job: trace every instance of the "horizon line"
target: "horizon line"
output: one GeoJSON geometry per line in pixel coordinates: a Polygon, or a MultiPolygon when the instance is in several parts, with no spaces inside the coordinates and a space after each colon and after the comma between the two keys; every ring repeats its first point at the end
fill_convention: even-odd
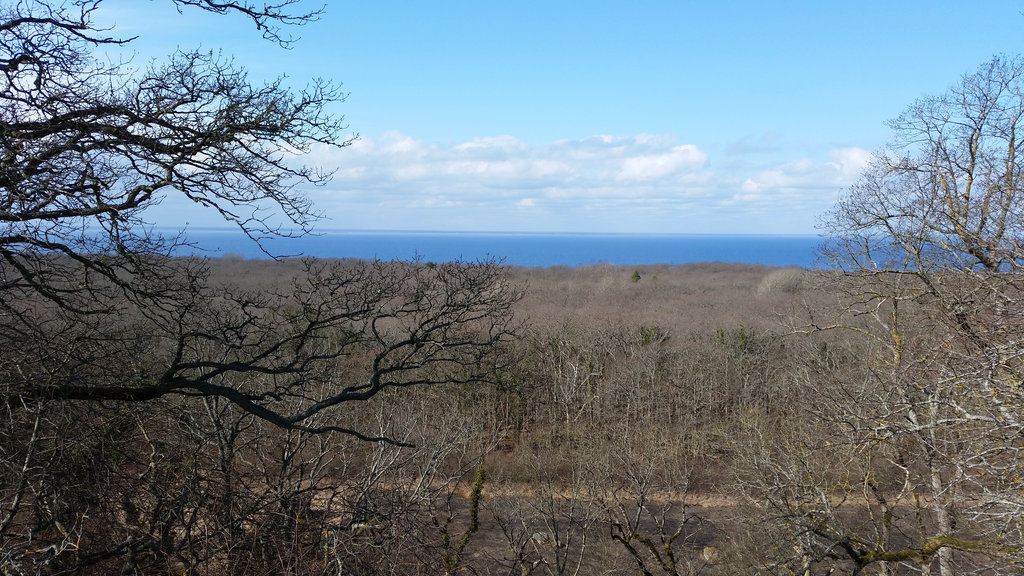
{"type": "MultiPolygon", "coordinates": [[[[825,238],[821,233],[771,233],[715,232],[637,232],[569,231],[526,231],[504,230],[442,230],[420,229],[389,229],[323,228],[304,233],[299,236],[315,236],[327,234],[395,234],[412,235],[416,234],[431,235],[473,235],[512,236],[699,236],[704,237],[715,236],[748,237],[801,237],[810,238],[814,237],[825,238]]],[[[154,231],[173,230],[180,232],[198,231],[203,232],[241,232],[237,227],[227,226],[153,226],[154,231]]],[[[280,238],[286,238],[288,233],[286,230],[280,238]]]]}

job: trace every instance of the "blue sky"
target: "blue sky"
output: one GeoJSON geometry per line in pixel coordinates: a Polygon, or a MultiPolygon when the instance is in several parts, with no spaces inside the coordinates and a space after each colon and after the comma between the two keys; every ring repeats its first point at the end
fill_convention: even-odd
{"type": "MultiPolygon", "coordinates": [[[[338,171],[330,185],[307,192],[326,217],[321,228],[366,229],[671,233],[813,233],[817,215],[831,206],[889,134],[885,123],[922,95],[940,92],[996,53],[1015,54],[1024,48],[1024,3],[1017,1],[832,1],[404,2],[329,2],[323,19],[292,31],[302,39],[288,51],[261,39],[249,22],[188,11],[181,14],[162,1],[110,0],[99,18],[124,33],[141,36],[131,48],[144,58],[196,45],[231,54],[257,78],[285,74],[295,82],[318,75],[342,83],[350,97],[336,108],[359,140],[347,149],[313,149],[307,161],[338,171]]],[[[189,221],[190,225],[217,225],[213,215],[184,214],[182,205],[167,201],[161,219],[189,221]]]]}

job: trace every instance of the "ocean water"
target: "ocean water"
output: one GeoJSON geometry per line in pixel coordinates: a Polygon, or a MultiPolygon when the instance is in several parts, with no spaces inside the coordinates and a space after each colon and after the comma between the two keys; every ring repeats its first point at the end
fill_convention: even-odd
{"type": "MultiPolygon", "coordinates": [[[[423,261],[441,262],[495,258],[513,266],[544,267],[561,265],[578,266],[603,263],[619,265],[674,264],[697,262],[737,262],[779,266],[795,265],[810,268],[816,265],[821,237],[806,235],[728,235],[644,234],[588,234],[356,231],[326,231],[316,235],[293,239],[276,239],[265,242],[264,246],[272,255],[285,257],[300,256],[394,260],[407,260],[418,258],[423,261]]],[[[253,259],[269,257],[250,240],[232,230],[194,229],[188,231],[188,239],[196,248],[180,251],[215,257],[229,255],[253,259]]]]}

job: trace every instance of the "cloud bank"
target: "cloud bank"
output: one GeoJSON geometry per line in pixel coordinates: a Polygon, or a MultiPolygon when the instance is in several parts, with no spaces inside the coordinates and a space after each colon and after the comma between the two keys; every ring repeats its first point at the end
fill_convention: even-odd
{"type": "Polygon", "coordinates": [[[345,149],[317,148],[303,160],[337,172],[329,186],[309,192],[316,205],[328,216],[327,228],[381,229],[673,233],[812,233],[815,216],[835,202],[838,191],[852,183],[870,155],[860,148],[840,148],[824,152],[821,158],[772,156],[773,160],[751,161],[756,154],[743,155],[741,145],[732,145],[717,158],[696,144],[681,143],[671,135],[597,136],[536,146],[510,136],[478,138],[463,142],[428,142],[393,131],[376,138],[363,138],[345,149]]]}

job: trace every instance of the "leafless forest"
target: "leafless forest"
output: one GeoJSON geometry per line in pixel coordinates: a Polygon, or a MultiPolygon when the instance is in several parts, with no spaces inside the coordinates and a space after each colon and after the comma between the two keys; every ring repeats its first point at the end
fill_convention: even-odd
{"type": "MultiPolygon", "coordinates": [[[[934,425],[913,427],[886,378],[899,378],[891,347],[870,336],[878,316],[892,318],[891,303],[878,302],[854,313],[843,292],[863,289],[848,274],[720,263],[646,267],[507,268],[485,263],[487,290],[507,289],[510,316],[499,340],[487,339],[486,375],[463,377],[476,360],[452,365],[403,349],[404,379],[421,385],[387,387],[375,395],[317,414],[300,429],[203,390],[138,402],[7,399],[4,438],[4,567],[9,573],[372,574],[693,574],[869,572],[918,573],[936,561],[941,510],[954,516],[952,565],[965,568],[1013,559],[1014,519],[993,497],[1014,498],[1020,482],[1014,465],[1017,440],[988,443],[984,425],[966,435],[970,419],[924,414],[934,425]],[[993,460],[983,484],[970,478],[980,456],[993,460]],[[933,463],[933,447],[945,450],[933,463]],[[936,469],[942,486],[931,484],[936,469]]],[[[247,302],[240,294],[296,293],[295,281],[322,267],[348,278],[389,270],[388,281],[468,266],[348,262],[252,261],[226,258],[189,263],[207,268],[212,291],[247,302]]],[[[331,359],[319,387],[367,380],[377,342],[358,342],[353,331],[327,337],[351,339],[356,350],[331,359]]],[[[321,390],[290,394],[278,384],[278,412],[299,409],[321,390]]],[[[133,340],[136,362],[161,361],[163,344],[133,340]]],[[[212,379],[245,389],[267,371],[239,371],[212,379]]],[[[929,332],[929,313],[906,306],[907,333],[929,332]]],[[[396,309],[412,310],[431,295],[421,281],[396,309]]],[[[914,359],[910,371],[931,370],[932,359],[914,359]]],[[[91,359],[127,370],[126,359],[91,359]]],[[[223,359],[204,368],[213,372],[235,362],[223,359]]],[[[237,331],[258,319],[253,315],[237,322],[237,331]]],[[[474,320],[470,330],[495,329],[474,320]]]]}
{"type": "MultiPolygon", "coordinates": [[[[388,389],[370,399],[316,419],[314,426],[340,425],[361,435],[284,429],[217,397],[178,397],[139,404],[46,402],[31,407],[8,404],[3,476],[28,488],[5,516],[5,535],[22,535],[22,541],[6,548],[8,568],[38,566],[46,571],[241,574],[295,573],[446,574],[733,573],[758,566],[768,555],[782,562],[794,551],[760,537],[771,513],[765,509],[759,451],[777,449],[814,430],[815,384],[835,370],[849,371],[865,350],[852,338],[803,337],[786,324],[808,306],[819,311],[830,300],[815,274],[802,270],[715,263],[660,267],[494,268],[522,299],[512,303],[511,338],[498,342],[486,381],[388,389]]],[[[224,259],[205,261],[215,292],[264,294],[296,290],[292,282],[308,270],[309,263],[224,259]]],[[[359,352],[330,368],[366,378],[366,357],[359,352]]],[[[364,262],[313,263],[362,271],[364,262]]],[[[406,263],[398,268],[436,271],[440,266],[406,263]]]]}

